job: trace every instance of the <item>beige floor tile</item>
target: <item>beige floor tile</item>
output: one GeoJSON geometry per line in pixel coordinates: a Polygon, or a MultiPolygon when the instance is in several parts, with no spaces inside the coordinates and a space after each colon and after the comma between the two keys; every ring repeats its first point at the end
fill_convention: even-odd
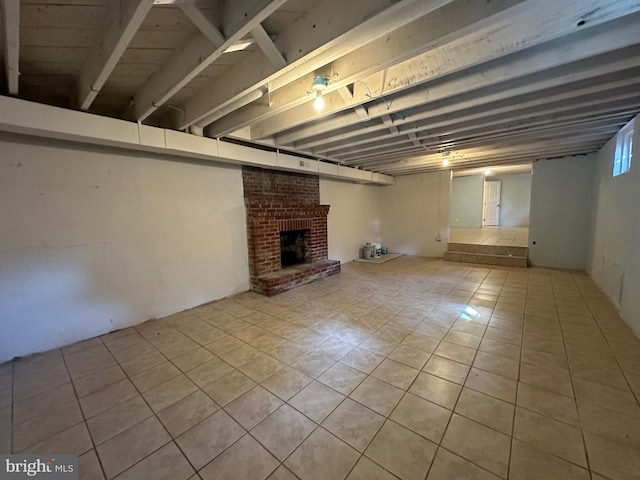
{"type": "Polygon", "coordinates": [[[517,405],[527,409],[555,419],[568,424],[579,427],[580,423],[575,399],[533,386],[519,382],[518,387],[517,405]]]}
{"type": "Polygon", "coordinates": [[[624,414],[638,418],[640,418],[640,407],[637,401],[633,395],[629,390],[625,391],[617,389],[575,378],[573,379],[576,397],[575,398],[617,411],[624,414]]]}
{"type": "Polygon", "coordinates": [[[640,450],[640,419],[622,414],[612,410],[578,400],[578,406],[582,425],[584,430],[636,449],[640,450]]]}
{"type": "Polygon", "coordinates": [[[433,354],[461,363],[468,365],[472,364],[476,353],[475,349],[443,341],[442,341],[433,354]]]}
{"type": "Polygon", "coordinates": [[[65,362],[72,378],[79,378],[91,374],[99,372],[107,368],[117,365],[115,360],[109,351],[104,345],[100,344],[85,350],[65,356],[65,362]]]}
{"type": "Polygon", "coordinates": [[[289,469],[287,469],[284,465],[280,465],[268,478],[268,480],[299,480],[289,469]]]}
{"type": "Polygon", "coordinates": [[[423,369],[423,371],[461,385],[465,382],[470,368],[468,365],[462,364],[448,359],[433,355],[429,360],[423,369]]]}
{"type": "Polygon", "coordinates": [[[158,420],[153,416],[130,428],[97,447],[97,451],[108,480],[113,478],[165,444],[169,442],[170,438],[158,420]]]}
{"type": "Polygon", "coordinates": [[[372,373],[373,376],[403,390],[407,390],[411,385],[420,371],[389,359],[385,359],[372,373]]]}
{"type": "Polygon", "coordinates": [[[100,372],[93,374],[74,380],[73,383],[77,396],[82,397],[111,385],[125,379],[126,377],[120,366],[112,366],[100,372]]]}
{"type": "Polygon", "coordinates": [[[554,354],[533,350],[526,348],[522,348],[521,361],[523,363],[534,365],[547,369],[558,370],[564,372],[569,372],[569,366],[564,353],[562,356],[554,354]]]}
{"type": "Polygon", "coordinates": [[[519,361],[520,355],[520,347],[504,342],[484,337],[479,347],[479,351],[485,352],[519,361]]]}
{"type": "Polygon", "coordinates": [[[239,370],[253,380],[259,383],[265,380],[283,368],[285,364],[265,354],[260,354],[262,355],[258,358],[238,367],[239,370]]]}
{"type": "Polygon", "coordinates": [[[452,410],[457,400],[462,387],[456,384],[432,375],[424,373],[420,373],[411,387],[410,386],[409,392],[414,394],[439,405],[452,410]]]}
{"type": "Polygon", "coordinates": [[[175,403],[158,413],[158,417],[169,432],[175,438],[190,428],[217,411],[220,408],[203,392],[198,390],[175,403]]]}
{"type": "Polygon", "coordinates": [[[190,352],[175,358],[171,361],[183,372],[186,372],[206,363],[214,358],[214,355],[208,350],[204,348],[198,348],[190,352]]]}
{"type": "Polygon", "coordinates": [[[571,366],[571,375],[574,377],[607,386],[624,390],[628,390],[629,387],[621,370],[609,368],[582,362],[574,362],[571,366]]]}
{"type": "Polygon", "coordinates": [[[444,336],[443,341],[475,349],[477,349],[480,343],[481,343],[482,337],[468,333],[463,332],[455,330],[451,330],[444,336]]]}
{"type": "Polygon", "coordinates": [[[347,395],[353,391],[366,377],[364,373],[340,363],[337,363],[327,370],[321,375],[318,377],[318,381],[345,395],[347,395]]]}
{"type": "Polygon", "coordinates": [[[341,394],[326,386],[318,382],[314,381],[289,400],[289,404],[316,422],[321,422],[342,402],[345,397],[341,394]]]}
{"type": "Polygon", "coordinates": [[[395,361],[416,369],[422,369],[425,364],[431,355],[429,353],[410,347],[405,344],[402,344],[397,347],[389,354],[388,358],[395,361]]]}
{"type": "Polygon", "coordinates": [[[452,413],[451,411],[423,399],[408,392],[402,399],[389,418],[409,429],[436,443],[439,443],[443,435],[452,413]]]}
{"type": "Polygon", "coordinates": [[[187,375],[195,384],[202,388],[216,380],[230,373],[234,370],[232,366],[217,357],[189,371],[187,375]]]}
{"type": "Polygon", "coordinates": [[[89,419],[87,423],[89,429],[95,445],[99,445],[152,415],[153,413],[149,408],[141,397],[138,395],[105,411],[89,419]]]}
{"type": "Polygon", "coordinates": [[[454,413],[441,444],[444,447],[462,457],[504,478],[507,476],[510,451],[510,437],[454,413]]]}
{"type": "Polygon", "coordinates": [[[564,372],[547,369],[535,365],[522,364],[520,370],[520,382],[567,396],[574,397],[573,388],[570,376],[564,372]]]}
{"type": "Polygon", "coordinates": [[[637,478],[640,470],[640,451],[614,442],[594,434],[585,432],[584,436],[591,470],[609,478],[617,480],[620,479],[629,480],[637,478]]]}
{"type": "Polygon", "coordinates": [[[544,478],[546,480],[590,480],[590,476],[588,471],[521,441],[514,439],[512,449],[509,477],[512,480],[536,480],[544,478]]]}
{"type": "Polygon", "coordinates": [[[334,360],[317,352],[308,352],[298,357],[295,361],[290,364],[290,366],[300,371],[309,377],[316,378],[336,363],[334,360]]]}
{"type": "Polygon", "coordinates": [[[203,388],[203,391],[209,395],[217,404],[224,406],[231,402],[254,387],[256,383],[248,377],[236,370],[230,373],[209,384],[203,388]]]}
{"type": "Polygon", "coordinates": [[[167,359],[163,354],[158,351],[153,351],[148,353],[138,356],[120,364],[121,368],[130,376],[133,376],[137,374],[167,361],[167,359]]]}
{"type": "Polygon", "coordinates": [[[239,440],[199,472],[203,480],[264,480],[278,467],[279,463],[275,458],[254,439],[250,435],[246,435],[239,440]]]}
{"type": "Polygon", "coordinates": [[[456,479],[473,480],[497,480],[500,478],[457,455],[450,452],[443,448],[439,448],[429,472],[427,480],[452,480],[456,479]]]}
{"type": "Polygon", "coordinates": [[[350,344],[333,337],[331,337],[316,348],[315,351],[337,361],[346,355],[356,347],[350,344]]]}
{"type": "Polygon", "coordinates": [[[388,416],[405,393],[400,389],[373,377],[367,377],[350,395],[350,397],[384,416],[388,416]]]}
{"type": "Polygon", "coordinates": [[[81,412],[77,402],[72,402],[57,408],[53,409],[46,413],[13,426],[13,440],[12,445],[13,451],[18,452],[22,451],[26,448],[42,441],[79,423],[83,420],[81,412]]]}
{"type": "Polygon", "coordinates": [[[227,336],[208,344],[204,347],[216,355],[222,355],[237,348],[247,345],[239,339],[231,335],[227,336]]]}
{"type": "Polygon", "coordinates": [[[245,430],[239,425],[223,410],[219,410],[178,437],[176,439],[177,444],[184,453],[194,467],[199,470],[245,434],[245,430]]]}
{"type": "Polygon", "coordinates": [[[80,455],[92,449],[93,444],[85,423],[80,423],[56,434],[39,443],[32,445],[19,453],[28,453],[39,454],[48,453],[55,454],[62,451],[71,454],[80,455]]]}
{"type": "Polygon", "coordinates": [[[266,379],[261,385],[285,401],[289,400],[289,399],[300,391],[310,383],[311,383],[312,379],[295,369],[286,366],[266,379]]]}
{"type": "Polygon", "coordinates": [[[84,413],[84,417],[88,419],[114,406],[138,395],[138,392],[130,381],[126,379],[95,392],[84,397],[80,398],[80,404],[84,413]]]}
{"type": "Polygon", "coordinates": [[[0,409],[0,454],[11,454],[12,429],[12,422],[11,418],[12,414],[11,410],[12,408],[10,404],[0,409]]]}
{"type": "Polygon", "coordinates": [[[308,419],[296,410],[285,404],[269,416],[254,428],[250,433],[262,444],[277,458],[282,461],[286,459],[311,433],[316,428],[316,424],[308,419]]]}
{"type": "Polygon", "coordinates": [[[433,353],[437,347],[439,342],[437,339],[424,335],[417,333],[411,333],[403,340],[402,345],[429,353],[433,353]]]}
{"type": "Polygon", "coordinates": [[[339,362],[358,370],[366,374],[370,374],[384,359],[384,357],[360,348],[356,347],[343,357],[339,362]]]}
{"type": "Polygon", "coordinates": [[[436,451],[436,445],[413,432],[391,421],[387,420],[367,449],[365,455],[403,480],[424,479],[436,451]]]}
{"type": "Polygon", "coordinates": [[[527,410],[517,407],[514,428],[514,437],[573,463],[587,467],[585,452],[581,431],[579,429],[527,410]]]}
{"type": "Polygon", "coordinates": [[[502,376],[513,379],[517,379],[519,372],[519,364],[517,361],[504,357],[485,352],[479,351],[474,361],[473,366],[476,368],[483,370],[502,376]]]}
{"type": "Polygon", "coordinates": [[[340,480],[344,479],[360,457],[357,451],[323,429],[318,428],[302,443],[286,461],[285,465],[297,476],[306,480],[340,480]]]}
{"type": "Polygon", "coordinates": [[[155,412],[161,411],[197,390],[197,387],[183,374],[148,391],[143,393],[144,398],[155,412]]]}
{"type": "Polygon", "coordinates": [[[166,445],[133,466],[118,476],[116,480],[141,480],[145,479],[162,480],[187,480],[195,473],[194,470],[175,443],[171,442],[166,445]]]}
{"type": "Polygon", "coordinates": [[[352,400],[347,398],[323,421],[322,426],[348,444],[362,453],[369,444],[377,432],[384,422],[384,417],[352,400]]]}
{"type": "Polygon", "coordinates": [[[566,356],[565,349],[563,342],[535,336],[527,335],[523,335],[523,348],[528,348],[526,349],[553,354],[559,356],[566,356]]]}
{"type": "Polygon", "coordinates": [[[138,390],[142,392],[149,390],[181,374],[180,370],[170,362],[168,361],[157,366],[151,368],[132,377],[131,380],[138,390]]]}
{"type": "Polygon", "coordinates": [[[37,416],[41,415],[49,411],[62,406],[71,402],[76,402],[76,398],[73,387],[71,383],[67,383],[48,391],[38,394],[21,401],[13,403],[13,423],[18,424],[37,416]]]}
{"type": "Polygon", "coordinates": [[[364,456],[362,456],[347,478],[347,480],[395,480],[398,478],[388,472],[378,465],[364,456]]]}
{"type": "Polygon", "coordinates": [[[515,404],[517,387],[517,381],[512,379],[474,368],[472,368],[465,383],[465,386],[478,391],[497,398],[507,402],[515,404]]]}
{"type": "Polygon", "coordinates": [[[104,480],[104,475],[95,450],[90,450],[78,458],[78,477],[84,480],[104,480]]]}
{"type": "Polygon", "coordinates": [[[416,327],[413,332],[419,334],[431,337],[437,340],[441,340],[445,336],[448,331],[448,328],[442,326],[434,323],[430,321],[424,321],[416,327]]]}
{"type": "Polygon", "coordinates": [[[278,408],[282,405],[282,401],[261,386],[257,386],[241,396],[226,406],[225,410],[246,429],[251,429],[278,408]]]}
{"type": "Polygon", "coordinates": [[[452,327],[452,331],[458,331],[474,335],[479,337],[483,336],[486,329],[486,326],[470,322],[470,321],[459,319],[454,324],[452,327]]]}
{"type": "Polygon", "coordinates": [[[515,408],[512,404],[505,402],[484,394],[467,388],[463,388],[454,411],[459,414],[507,435],[511,435],[513,423],[515,408]]]}

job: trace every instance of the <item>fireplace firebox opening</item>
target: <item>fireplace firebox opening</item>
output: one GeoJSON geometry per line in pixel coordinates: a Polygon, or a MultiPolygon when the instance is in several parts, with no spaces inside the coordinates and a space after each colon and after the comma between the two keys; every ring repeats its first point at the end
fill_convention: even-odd
{"type": "Polygon", "coordinates": [[[309,243],[310,230],[306,229],[307,230],[297,230],[281,231],[280,234],[281,267],[286,267],[299,264],[309,263],[311,262],[310,253],[311,249],[309,243]]]}

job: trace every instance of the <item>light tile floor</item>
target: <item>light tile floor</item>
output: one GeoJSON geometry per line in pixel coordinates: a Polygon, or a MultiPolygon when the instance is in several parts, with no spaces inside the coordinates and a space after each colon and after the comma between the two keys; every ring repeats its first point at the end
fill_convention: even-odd
{"type": "Polygon", "coordinates": [[[528,247],[529,227],[509,227],[487,226],[479,228],[453,227],[450,228],[450,236],[449,241],[452,243],[460,243],[480,245],[520,246],[523,247],[528,247]]]}
{"type": "Polygon", "coordinates": [[[271,299],[248,293],[46,353],[0,365],[0,452],[80,453],[80,479],[93,479],[343,479],[631,479],[640,476],[640,343],[587,275],[541,269],[484,268],[415,257],[402,257],[382,265],[347,263],[340,274],[271,299]]]}

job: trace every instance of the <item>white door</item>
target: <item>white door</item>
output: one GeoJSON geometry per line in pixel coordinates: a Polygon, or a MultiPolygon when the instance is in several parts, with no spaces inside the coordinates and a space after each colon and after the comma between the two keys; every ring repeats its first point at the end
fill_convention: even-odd
{"type": "Polygon", "coordinates": [[[501,181],[485,181],[484,186],[483,226],[498,226],[499,224],[500,201],[501,181]]]}

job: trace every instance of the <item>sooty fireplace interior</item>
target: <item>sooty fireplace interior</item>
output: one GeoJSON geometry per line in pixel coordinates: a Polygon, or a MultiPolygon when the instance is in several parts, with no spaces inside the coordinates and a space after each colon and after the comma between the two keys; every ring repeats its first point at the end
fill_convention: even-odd
{"type": "Polygon", "coordinates": [[[308,247],[310,230],[306,229],[307,230],[300,230],[280,231],[281,266],[285,267],[298,264],[311,263],[310,250],[308,247]]]}

